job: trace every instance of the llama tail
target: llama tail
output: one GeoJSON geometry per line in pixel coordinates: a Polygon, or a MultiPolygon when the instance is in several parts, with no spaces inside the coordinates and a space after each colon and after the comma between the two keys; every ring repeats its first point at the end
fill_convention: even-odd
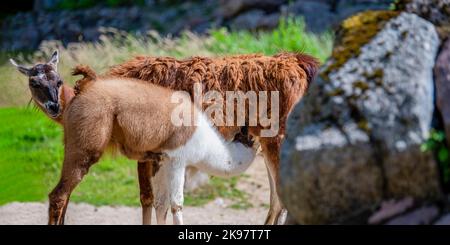
{"type": "Polygon", "coordinates": [[[72,74],[72,75],[76,76],[77,75],[83,75],[85,79],[94,80],[97,78],[96,72],[92,70],[89,66],[85,65],[78,65],[73,69],[72,74]]]}
{"type": "Polygon", "coordinates": [[[89,84],[97,79],[97,75],[89,66],[83,65],[78,65],[73,69],[72,74],[73,76],[80,75],[84,77],[77,81],[74,88],[75,92],[76,95],[81,93],[89,84]]]}
{"type": "Polygon", "coordinates": [[[312,83],[318,71],[320,64],[320,62],[316,58],[306,54],[300,53],[298,53],[295,55],[298,62],[298,65],[306,72],[308,84],[312,83]]]}

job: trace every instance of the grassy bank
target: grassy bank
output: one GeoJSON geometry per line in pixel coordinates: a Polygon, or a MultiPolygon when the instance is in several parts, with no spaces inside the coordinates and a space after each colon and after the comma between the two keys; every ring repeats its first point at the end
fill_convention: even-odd
{"type": "MultiPolygon", "coordinates": [[[[152,32],[147,38],[138,38],[121,32],[109,30],[114,36],[105,35],[100,43],[80,43],[63,47],[57,42],[50,42],[43,44],[41,49],[31,54],[0,54],[0,61],[0,120],[0,205],[14,201],[45,201],[48,193],[57,182],[63,157],[62,132],[60,127],[45,117],[43,113],[31,107],[25,108],[30,98],[26,79],[10,66],[6,59],[13,56],[22,63],[29,64],[44,60],[57,47],[61,53],[59,71],[67,83],[72,83],[75,79],[70,76],[71,68],[80,63],[89,65],[99,72],[105,71],[108,67],[140,54],[159,56],[171,56],[182,58],[196,55],[213,56],[242,53],[257,53],[272,54],[282,51],[302,51],[317,57],[323,61],[331,52],[331,39],[329,35],[318,36],[306,33],[302,22],[292,19],[283,23],[275,31],[256,34],[244,31],[230,33],[224,30],[214,30],[207,36],[202,37],[187,33],[178,38],[163,38],[152,32]]],[[[79,187],[73,193],[72,200],[78,202],[86,202],[97,205],[139,205],[139,199],[136,168],[136,163],[120,158],[105,157],[100,163],[94,166],[79,187]]],[[[186,205],[201,205],[217,197],[233,198],[235,208],[244,208],[250,206],[246,201],[246,194],[236,188],[237,178],[227,180],[213,178],[209,187],[202,188],[186,196],[186,205]]]]}

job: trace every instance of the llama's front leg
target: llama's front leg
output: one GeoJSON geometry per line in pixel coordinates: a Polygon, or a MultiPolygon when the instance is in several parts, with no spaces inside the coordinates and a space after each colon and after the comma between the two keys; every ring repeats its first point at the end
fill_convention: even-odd
{"type": "Polygon", "coordinates": [[[170,202],[171,210],[173,218],[173,225],[183,225],[183,220],[182,211],[184,200],[184,193],[185,169],[186,169],[185,165],[181,162],[173,161],[169,167],[167,178],[170,181],[168,186],[170,191],[170,202]]]}
{"type": "Polygon", "coordinates": [[[157,222],[159,225],[166,224],[166,219],[168,210],[170,207],[173,218],[173,224],[183,224],[182,211],[184,196],[183,196],[185,173],[185,166],[182,162],[171,159],[163,163],[162,163],[159,170],[152,179],[153,187],[155,191],[155,206],[157,218],[157,222]]]}
{"type": "Polygon", "coordinates": [[[147,161],[138,161],[138,175],[140,191],[140,199],[142,210],[142,217],[143,225],[150,225],[151,223],[152,211],[154,198],[152,186],[151,181],[152,174],[153,164],[158,164],[157,162],[147,161]]]}
{"type": "Polygon", "coordinates": [[[64,225],[65,210],[66,211],[70,196],[72,192],[75,188],[81,181],[84,176],[88,171],[91,165],[98,161],[100,154],[86,154],[68,153],[66,152],[65,158],[63,166],[61,177],[59,182],[52,192],[49,195],[49,216],[48,225],[64,225]]]}
{"type": "Polygon", "coordinates": [[[154,205],[156,213],[156,220],[158,225],[165,225],[166,223],[167,213],[170,206],[168,190],[167,185],[168,187],[168,182],[166,178],[166,174],[168,162],[161,162],[158,166],[158,168],[153,168],[153,176],[151,180],[154,197],[154,205]]]}
{"type": "Polygon", "coordinates": [[[165,225],[166,223],[167,215],[169,207],[169,206],[168,202],[166,206],[166,204],[160,205],[155,205],[156,216],[157,224],[158,225],[165,225]]]}

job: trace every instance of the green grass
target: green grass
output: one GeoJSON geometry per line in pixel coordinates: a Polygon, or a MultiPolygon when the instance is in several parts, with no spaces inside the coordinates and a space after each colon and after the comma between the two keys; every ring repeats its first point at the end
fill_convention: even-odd
{"type": "Polygon", "coordinates": [[[238,189],[236,186],[239,180],[242,176],[238,177],[233,177],[229,179],[225,179],[212,177],[209,185],[203,187],[195,190],[187,195],[184,201],[194,206],[201,206],[205,204],[209,201],[213,200],[217,197],[221,197],[229,199],[234,202],[229,207],[236,209],[246,209],[252,207],[252,205],[247,198],[249,194],[238,189]]]}
{"type": "MultiPolygon", "coordinates": [[[[76,79],[70,76],[71,69],[77,64],[88,64],[99,72],[104,72],[112,65],[117,64],[139,54],[158,56],[170,56],[181,58],[197,55],[210,57],[230,54],[253,53],[273,54],[282,51],[303,51],[324,61],[331,53],[332,37],[327,34],[319,36],[305,32],[303,22],[294,18],[282,22],[278,28],[270,32],[251,33],[246,31],[230,32],[223,29],[211,30],[209,36],[198,36],[188,32],[176,38],[164,38],[153,32],[145,38],[133,36],[116,30],[107,30],[114,33],[113,37],[105,35],[100,43],[77,43],[65,48],[58,42],[49,42],[42,44],[40,50],[30,53],[0,54],[0,109],[0,134],[0,205],[14,201],[45,201],[48,194],[57,182],[63,157],[62,132],[60,127],[48,119],[40,111],[25,107],[30,99],[26,78],[18,73],[8,62],[8,58],[13,57],[23,64],[31,64],[44,61],[57,46],[61,54],[59,72],[67,83],[71,83],[76,79]]],[[[86,202],[96,205],[139,205],[136,163],[131,162],[123,158],[114,159],[106,157],[92,167],[90,172],[73,194],[72,200],[76,202],[86,202]]],[[[211,184],[186,195],[185,205],[202,205],[218,197],[233,199],[232,208],[246,208],[251,206],[247,200],[248,194],[236,188],[239,177],[226,180],[212,177],[211,184]]]]}
{"type": "MultiPolygon", "coordinates": [[[[57,183],[59,176],[60,168],[63,158],[62,128],[44,116],[42,112],[32,108],[25,109],[8,108],[0,110],[0,204],[15,201],[45,201],[48,194],[57,183]]],[[[128,160],[120,158],[114,161],[108,157],[92,168],[90,173],[72,195],[72,200],[91,203],[96,205],[111,204],[138,205],[138,196],[139,198],[136,177],[136,165],[128,160]]]]}
{"type": "Polygon", "coordinates": [[[331,34],[315,35],[305,32],[305,27],[304,22],[300,19],[288,18],[281,20],[278,28],[270,32],[264,32],[254,33],[247,31],[228,32],[225,28],[211,31],[211,35],[214,41],[209,49],[212,53],[219,54],[236,54],[259,53],[270,55],[283,51],[304,52],[312,55],[318,58],[322,61],[329,57],[332,43],[332,38],[331,34]]]}

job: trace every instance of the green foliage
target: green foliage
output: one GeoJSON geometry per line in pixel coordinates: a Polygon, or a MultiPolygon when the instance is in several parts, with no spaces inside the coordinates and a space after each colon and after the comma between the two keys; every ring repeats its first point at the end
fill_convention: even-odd
{"type": "Polygon", "coordinates": [[[305,25],[303,20],[296,18],[287,18],[281,19],[278,28],[270,32],[265,32],[253,33],[249,31],[242,30],[242,31],[229,32],[224,28],[210,31],[213,43],[209,47],[210,51],[217,54],[234,54],[261,53],[269,55],[284,51],[304,52],[312,55],[318,58],[322,61],[329,57],[332,47],[332,34],[317,35],[305,32],[305,25]]]}
{"type": "Polygon", "coordinates": [[[435,155],[439,164],[442,174],[444,183],[450,183],[450,163],[449,150],[446,144],[446,137],[445,132],[432,129],[429,139],[421,145],[421,150],[424,152],[433,152],[435,155]]]}

